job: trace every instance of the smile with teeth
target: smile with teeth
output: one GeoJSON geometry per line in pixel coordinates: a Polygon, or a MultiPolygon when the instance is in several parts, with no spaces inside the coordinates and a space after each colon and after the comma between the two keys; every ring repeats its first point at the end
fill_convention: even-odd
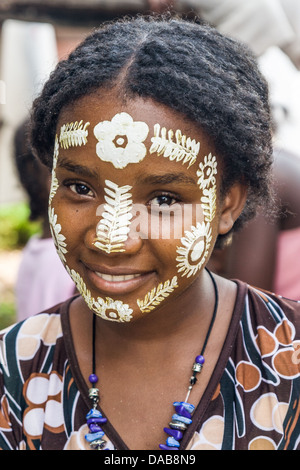
{"type": "Polygon", "coordinates": [[[141,274],[120,275],[114,275],[106,274],[98,272],[95,272],[96,275],[102,279],[109,282],[121,282],[134,279],[141,276],[141,274]]]}

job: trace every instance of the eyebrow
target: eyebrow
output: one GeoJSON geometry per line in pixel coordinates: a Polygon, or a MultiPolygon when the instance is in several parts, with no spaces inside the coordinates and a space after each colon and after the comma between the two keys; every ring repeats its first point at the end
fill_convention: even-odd
{"type": "Polygon", "coordinates": [[[192,185],[197,185],[195,180],[191,177],[187,175],[184,173],[167,173],[169,174],[157,175],[150,175],[142,179],[141,180],[141,184],[149,184],[153,185],[164,184],[170,184],[175,182],[178,183],[182,183],[192,185]]]}
{"type": "MultiPolygon", "coordinates": [[[[140,179],[140,184],[161,185],[176,183],[182,183],[190,185],[197,186],[196,181],[192,177],[187,175],[184,173],[167,173],[169,174],[157,175],[149,175],[144,178],[140,179]]],[[[73,162],[65,158],[59,158],[57,165],[58,166],[72,172],[80,175],[84,177],[94,178],[99,179],[99,176],[97,172],[85,166],[73,163],[73,162]]]]}
{"type": "Polygon", "coordinates": [[[76,164],[71,161],[66,159],[67,158],[60,158],[58,161],[57,166],[59,167],[80,175],[84,177],[93,178],[99,178],[98,173],[92,169],[88,167],[82,165],[76,164]]]}

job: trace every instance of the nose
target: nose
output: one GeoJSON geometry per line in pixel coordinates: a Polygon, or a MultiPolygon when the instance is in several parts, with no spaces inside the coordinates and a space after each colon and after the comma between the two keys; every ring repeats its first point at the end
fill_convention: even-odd
{"type": "Polygon", "coordinates": [[[127,212],[117,217],[109,211],[108,207],[102,212],[102,216],[96,227],[94,234],[93,247],[110,256],[121,254],[132,255],[138,253],[141,249],[143,245],[143,240],[146,238],[145,233],[141,232],[141,227],[145,225],[145,216],[147,212],[144,205],[141,207],[138,205],[131,208],[130,212],[127,212]]]}

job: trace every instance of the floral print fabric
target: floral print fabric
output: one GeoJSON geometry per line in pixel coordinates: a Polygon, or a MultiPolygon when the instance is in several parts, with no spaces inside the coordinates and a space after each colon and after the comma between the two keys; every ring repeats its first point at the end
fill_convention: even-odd
{"type": "MultiPolygon", "coordinates": [[[[238,282],[238,296],[228,335],[212,378],[194,414],[193,421],[186,432],[182,441],[182,447],[190,450],[213,449],[255,450],[260,449],[300,449],[300,303],[286,300],[251,288],[238,282]]],[[[86,431],[85,416],[89,409],[88,388],[80,373],[73,349],[68,318],[69,301],[46,312],[29,318],[22,322],[7,329],[0,334],[0,450],[24,449],[60,450],[90,449],[84,438],[86,431]]],[[[109,449],[128,449],[109,422],[103,426],[109,449]]]]}

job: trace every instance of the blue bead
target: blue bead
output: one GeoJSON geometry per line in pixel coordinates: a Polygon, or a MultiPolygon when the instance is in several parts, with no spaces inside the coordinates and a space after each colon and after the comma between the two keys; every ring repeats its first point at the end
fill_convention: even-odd
{"type": "Polygon", "coordinates": [[[203,365],[205,361],[204,357],[202,355],[198,355],[195,359],[195,362],[199,364],[203,365]]]}
{"type": "Polygon", "coordinates": [[[181,416],[191,419],[191,415],[186,409],[184,406],[185,405],[180,405],[175,407],[176,412],[181,416]]]}
{"type": "Polygon", "coordinates": [[[86,441],[91,442],[95,440],[100,439],[104,436],[104,432],[102,431],[95,433],[90,433],[85,435],[85,437],[86,441]]]}
{"type": "Polygon", "coordinates": [[[166,441],[167,446],[174,447],[180,448],[178,447],[180,447],[180,443],[175,439],[172,437],[168,437],[166,441]]]}
{"type": "Polygon", "coordinates": [[[186,402],[180,401],[182,402],[175,402],[173,403],[174,407],[179,406],[184,406],[185,410],[192,414],[195,408],[195,406],[187,402],[186,402]]]}
{"type": "Polygon", "coordinates": [[[100,418],[89,418],[87,421],[87,423],[88,425],[93,424],[103,424],[107,422],[107,418],[102,417],[100,418]]]}
{"type": "Polygon", "coordinates": [[[100,411],[96,409],[92,408],[88,413],[87,412],[86,419],[93,418],[102,418],[102,415],[100,411]]]}
{"type": "Polygon", "coordinates": [[[162,444],[160,444],[159,447],[160,449],[165,450],[175,450],[178,448],[169,446],[162,444]]]}
{"type": "Polygon", "coordinates": [[[95,374],[91,374],[89,377],[89,379],[90,383],[95,384],[98,382],[98,376],[95,374]]]}
{"type": "Polygon", "coordinates": [[[101,427],[96,424],[92,423],[90,425],[89,423],[89,428],[92,433],[98,432],[102,431],[101,427]]]}
{"type": "Polygon", "coordinates": [[[177,440],[178,440],[182,439],[183,435],[183,433],[182,432],[175,429],[172,429],[165,427],[164,430],[168,435],[172,436],[177,440]]]}
{"type": "Polygon", "coordinates": [[[190,425],[192,423],[192,419],[187,418],[179,415],[178,414],[174,414],[172,417],[172,420],[178,421],[183,423],[187,425],[190,425]]]}

